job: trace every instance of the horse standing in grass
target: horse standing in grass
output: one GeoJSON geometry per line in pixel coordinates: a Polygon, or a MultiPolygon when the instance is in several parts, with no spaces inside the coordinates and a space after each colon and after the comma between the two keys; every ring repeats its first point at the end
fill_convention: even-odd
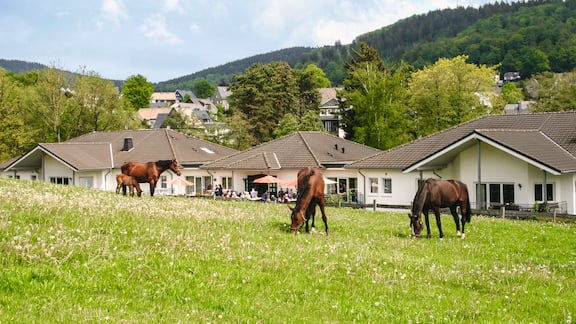
{"type": "Polygon", "coordinates": [[[309,232],[309,227],[308,223],[310,218],[312,218],[312,228],[315,228],[315,218],[316,206],[320,206],[322,217],[325,227],[326,234],[330,233],[325,212],[324,187],[324,181],[322,173],[320,169],[313,167],[308,167],[298,171],[297,186],[298,194],[295,207],[290,209],[292,210],[291,219],[291,233],[297,234],[304,223],[306,223],[306,232],[309,232]]]}
{"type": "Polygon", "coordinates": [[[420,214],[424,213],[426,224],[427,234],[427,238],[431,237],[429,218],[429,210],[433,209],[435,214],[437,226],[439,230],[440,238],[444,236],[441,225],[440,214],[440,208],[449,208],[456,224],[457,236],[464,238],[464,231],[465,223],[469,223],[471,219],[471,210],[467,186],[463,183],[457,180],[444,180],[427,179],[420,186],[414,198],[411,213],[409,216],[413,236],[419,238],[423,228],[420,214]],[[457,211],[457,207],[460,207],[460,211],[462,216],[460,220],[457,211]],[[462,228],[462,232],[460,232],[460,221],[462,228]]]}
{"type": "MultiPolygon", "coordinates": [[[[131,176],[136,179],[137,182],[142,183],[150,183],[150,195],[153,196],[155,188],[161,173],[167,170],[170,170],[174,172],[179,176],[181,175],[181,169],[177,161],[174,159],[172,160],[160,160],[156,162],[149,162],[145,163],[135,162],[129,162],[122,164],[121,169],[123,174],[131,176]]],[[[123,186],[123,192],[125,192],[125,186],[123,186]]]]}
{"type": "Polygon", "coordinates": [[[126,195],[126,187],[129,187],[130,196],[134,197],[134,191],[136,191],[138,197],[142,197],[141,196],[142,191],[139,184],[136,180],[136,179],[130,176],[121,173],[116,176],[117,185],[116,190],[116,194],[119,194],[120,190],[120,188],[123,188],[123,195],[126,195]]]}

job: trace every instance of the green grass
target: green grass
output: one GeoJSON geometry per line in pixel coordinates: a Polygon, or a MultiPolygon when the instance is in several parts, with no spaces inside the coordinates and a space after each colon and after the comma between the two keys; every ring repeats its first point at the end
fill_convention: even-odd
{"type": "Polygon", "coordinates": [[[289,235],[289,211],[286,205],[164,197],[129,198],[107,192],[0,178],[0,323],[102,322],[145,323],[167,322],[218,323],[242,322],[253,323],[389,323],[462,323],[570,323],[576,314],[576,225],[517,221],[474,216],[464,239],[456,238],[452,217],[442,216],[446,238],[440,240],[434,222],[432,239],[411,240],[407,214],[331,208],[327,209],[331,233],[326,237],[321,219],[317,224],[318,233],[289,235]]]}

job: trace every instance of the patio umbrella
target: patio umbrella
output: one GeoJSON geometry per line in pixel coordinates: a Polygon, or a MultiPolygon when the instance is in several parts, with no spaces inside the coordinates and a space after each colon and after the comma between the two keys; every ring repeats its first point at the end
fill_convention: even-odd
{"type": "Polygon", "coordinates": [[[170,184],[182,186],[190,186],[194,185],[193,183],[185,179],[181,178],[175,178],[173,179],[165,181],[167,182],[165,183],[170,184]]]}
{"type": "MultiPolygon", "coordinates": [[[[295,187],[297,184],[297,178],[294,179],[287,182],[283,183],[284,186],[293,187],[295,187]]],[[[332,180],[331,180],[325,177],[324,178],[324,183],[327,184],[334,184],[337,182],[332,180]]]]}
{"type": "Polygon", "coordinates": [[[283,183],[283,186],[291,187],[295,187],[297,184],[297,178],[294,179],[287,182],[283,183]]]}
{"type": "Polygon", "coordinates": [[[255,183],[267,184],[267,190],[269,193],[270,189],[270,184],[277,183],[283,183],[283,180],[280,179],[276,177],[269,175],[265,175],[267,176],[264,176],[254,180],[254,184],[255,183]]]}
{"type": "Polygon", "coordinates": [[[260,178],[254,180],[254,183],[270,184],[275,183],[283,183],[283,180],[280,179],[276,177],[269,175],[267,175],[260,178]]]}
{"type": "MultiPolygon", "coordinates": [[[[183,178],[177,177],[166,181],[166,184],[169,184],[183,187],[188,186],[192,186],[195,184],[183,178]]],[[[173,194],[177,194],[177,191],[179,190],[175,190],[174,189],[173,194]]]]}

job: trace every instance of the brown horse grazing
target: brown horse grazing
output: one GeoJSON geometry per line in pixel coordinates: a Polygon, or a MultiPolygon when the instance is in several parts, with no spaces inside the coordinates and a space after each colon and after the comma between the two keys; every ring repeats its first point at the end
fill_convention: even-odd
{"type": "Polygon", "coordinates": [[[140,183],[150,183],[150,195],[153,196],[155,188],[161,173],[169,169],[174,172],[179,176],[181,175],[181,169],[177,161],[175,160],[160,160],[156,162],[149,162],[145,163],[135,162],[130,162],[124,163],[121,167],[122,173],[133,177],[140,183]]]}
{"type": "Polygon", "coordinates": [[[315,228],[314,217],[315,219],[316,205],[320,206],[322,217],[325,227],[326,234],[330,233],[325,212],[324,187],[324,182],[322,173],[320,169],[313,167],[307,167],[298,172],[297,182],[298,194],[295,207],[290,209],[292,210],[291,219],[291,233],[297,234],[305,221],[306,224],[306,232],[309,232],[309,228],[308,223],[310,218],[312,218],[312,228],[315,228]]]}
{"type": "Polygon", "coordinates": [[[427,233],[427,238],[431,237],[429,218],[429,210],[433,208],[435,215],[437,224],[441,238],[443,238],[443,234],[440,217],[440,208],[449,207],[452,215],[456,224],[457,236],[464,238],[464,231],[465,223],[471,221],[471,210],[467,186],[462,182],[455,180],[444,180],[427,179],[420,186],[414,198],[412,206],[412,212],[409,216],[413,236],[419,238],[422,231],[422,227],[421,214],[424,213],[425,217],[427,233]],[[462,232],[460,230],[459,217],[457,211],[459,205],[462,216],[461,220],[462,232]]]}
{"type": "Polygon", "coordinates": [[[116,194],[119,194],[121,187],[123,190],[123,195],[126,195],[126,187],[129,187],[130,195],[130,196],[134,197],[134,193],[135,189],[138,197],[142,197],[141,196],[142,191],[138,182],[131,176],[126,175],[122,173],[118,174],[117,173],[116,179],[117,181],[116,194]]]}

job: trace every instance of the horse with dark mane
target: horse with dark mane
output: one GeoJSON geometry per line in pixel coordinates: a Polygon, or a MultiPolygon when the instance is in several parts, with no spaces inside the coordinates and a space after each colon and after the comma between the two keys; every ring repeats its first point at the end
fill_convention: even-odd
{"type": "MultiPolygon", "coordinates": [[[[155,188],[161,173],[167,170],[170,170],[174,172],[179,176],[181,175],[181,169],[177,161],[174,159],[172,160],[161,160],[154,162],[140,163],[142,162],[129,162],[122,164],[121,169],[123,174],[131,176],[136,179],[137,182],[142,183],[150,183],[150,195],[153,196],[155,188]]],[[[123,186],[123,192],[125,192],[125,186],[123,186]]]]}
{"type": "Polygon", "coordinates": [[[306,232],[309,232],[309,219],[312,218],[312,228],[315,228],[315,218],[316,206],[320,206],[322,217],[325,227],[326,234],[330,233],[329,232],[325,211],[324,188],[324,181],[322,173],[320,169],[313,167],[308,167],[298,171],[297,182],[297,198],[295,207],[290,209],[292,210],[291,219],[291,233],[297,234],[304,223],[306,223],[306,232]]]}
{"type": "Polygon", "coordinates": [[[136,191],[138,197],[141,197],[142,190],[141,189],[138,182],[137,183],[136,179],[131,176],[126,175],[122,173],[118,173],[116,177],[117,185],[116,190],[116,194],[119,194],[121,187],[123,190],[123,195],[126,195],[126,187],[128,187],[130,192],[130,196],[134,197],[134,191],[136,191]]]}
{"type": "Polygon", "coordinates": [[[429,210],[431,209],[435,212],[436,222],[439,230],[440,238],[444,236],[441,225],[440,214],[440,208],[449,208],[456,224],[457,236],[464,238],[464,231],[465,223],[469,223],[471,219],[471,210],[467,186],[463,183],[457,180],[444,180],[427,179],[420,186],[414,198],[411,213],[409,216],[413,236],[419,238],[423,228],[420,214],[424,213],[426,224],[427,234],[427,238],[431,237],[429,218],[429,210]],[[457,211],[457,207],[460,207],[460,211],[462,216],[460,220],[457,211]],[[460,232],[460,226],[459,221],[461,222],[462,232],[460,232]]]}

